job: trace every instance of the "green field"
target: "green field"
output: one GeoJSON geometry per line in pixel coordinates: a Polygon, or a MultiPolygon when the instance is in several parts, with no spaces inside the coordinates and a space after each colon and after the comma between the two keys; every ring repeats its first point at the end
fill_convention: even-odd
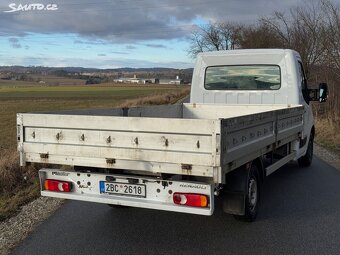
{"type": "Polygon", "coordinates": [[[23,112],[30,112],[73,109],[96,108],[101,108],[114,107],[122,103],[128,99],[135,99],[156,94],[161,94],[169,92],[179,92],[185,90],[182,86],[143,85],[107,86],[109,85],[95,86],[80,85],[76,86],[23,86],[20,81],[20,86],[0,86],[0,148],[9,148],[15,146],[16,142],[16,113],[23,112]]]}
{"type": "Polygon", "coordinates": [[[51,75],[39,75],[31,74],[30,77],[33,78],[33,81],[26,81],[6,80],[0,79],[0,87],[5,86],[60,86],[65,86],[84,85],[86,81],[87,80],[81,79],[77,79],[64,77],[60,77],[51,75]],[[39,83],[40,80],[43,83],[39,83]]]}

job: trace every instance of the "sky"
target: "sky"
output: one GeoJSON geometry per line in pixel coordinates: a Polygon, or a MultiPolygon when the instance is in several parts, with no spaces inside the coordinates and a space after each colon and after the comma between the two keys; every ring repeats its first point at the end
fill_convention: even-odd
{"type": "Polygon", "coordinates": [[[226,21],[246,23],[254,23],[258,17],[270,15],[275,11],[287,12],[290,8],[295,6],[304,0],[158,0],[19,0],[0,0],[0,65],[46,66],[61,67],[71,66],[82,67],[105,68],[134,67],[132,68],[152,67],[187,68],[193,67],[194,59],[190,58],[187,53],[189,46],[189,37],[191,33],[197,26],[211,22],[226,21]]]}

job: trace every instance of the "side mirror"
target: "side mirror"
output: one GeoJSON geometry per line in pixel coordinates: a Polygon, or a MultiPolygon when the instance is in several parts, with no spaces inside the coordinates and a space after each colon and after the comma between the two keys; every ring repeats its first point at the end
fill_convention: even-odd
{"type": "Polygon", "coordinates": [[[320,83],[319,85],[319,89],[310,89],[308,90],[309,96],[309,100],[312,101],[319,101],[321,103],[326,102],[328,97],[328,87],[326,83],[320,83]]]}
{"type": "Polygon", "coordinates": [[[328,97],[328,88],[327,83],[320,83],[319,86],[319,102],[326,102],[328,97]]]}

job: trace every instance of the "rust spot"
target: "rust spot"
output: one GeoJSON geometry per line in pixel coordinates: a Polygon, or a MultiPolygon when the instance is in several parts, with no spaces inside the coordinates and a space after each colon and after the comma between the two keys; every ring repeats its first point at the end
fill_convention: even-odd
{"type": "Polygon", "coordinates": [[[107,158],[106,161],[107,164],[115,164],[116,162],[116,160],[115,159],[111,159],[107,158]]]}
{"type": "Polygon", "coordinates": [[[49,156],[48,153],[40,153],[40,158],[43,159],[48,159],[49,156]]]}
{"type": "Polygon", "coordinates": [[[111,136],[109,136],[106,140],[107,143],[111,143],[112,141],[111,136]]]}

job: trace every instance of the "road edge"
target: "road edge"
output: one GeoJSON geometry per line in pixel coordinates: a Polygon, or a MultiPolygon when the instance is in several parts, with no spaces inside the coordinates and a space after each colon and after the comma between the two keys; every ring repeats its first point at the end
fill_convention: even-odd
{"type": "Polygon", "coordinates": [[[0,223],[0,254],[2,255],[7,254],[20,243],[41,223],[51,216],[64,202],[64,200],[45,197],[40,197],[23,206],[18,214],[0,223]]]}
{"type": "Polygon", "coordinates": [[[314,144],[314,155],[321,159],[333,167],[340,171],[340,158],[338,155],[331,151],[315,143],[314,144]]]}

